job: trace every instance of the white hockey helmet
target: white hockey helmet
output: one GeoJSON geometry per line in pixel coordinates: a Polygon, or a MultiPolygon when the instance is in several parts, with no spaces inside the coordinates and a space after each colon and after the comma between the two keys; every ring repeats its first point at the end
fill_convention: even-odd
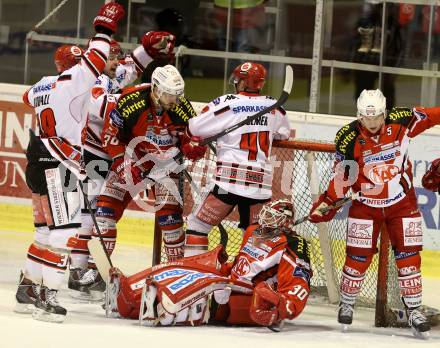
{"type": "Polygon", "coordinates": [[[170,95],[179,97],[184,95],[184,81],[178,70],[174,66],[170,65],[167,65],[163,67],[157,67],[153,72],[151,77],[152,85],[153,89],[157,87],[157,93],[159,97],[164,93],[166,93],[170,95]]]}
{"type": "Polygon", "coordinates": [[[373,117],[381,115],[386,115],[386,99],[382,93],[379,89],[373,90],[368,90],[364,89],[359,96],[357,100],[357,117],[373,117]]]}

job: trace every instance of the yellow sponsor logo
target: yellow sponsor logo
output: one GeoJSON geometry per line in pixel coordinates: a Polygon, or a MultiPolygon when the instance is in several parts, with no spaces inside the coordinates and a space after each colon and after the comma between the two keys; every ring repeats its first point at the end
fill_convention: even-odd
{"type": "Polygon", "coordinates": [[[390,119],[394,121],[403,118],[408,117],[412,117],[413,115],[412,111],[408,109],[393,109],[388,115],[389,119],[390,119]]]}
{"type": "Polygon", "coordinates": [[[123,108],[121,113],[123,117],[128,118],[133,112],[142,108],[145,107],[146,103],[145,100],[141,100],[139,101],[134,103],[123,108]]]}
{"type": "Polygon", "coordinates": [[[345,154],[347,145],[353,140],[355,139],[356,135],[356,131],[353,131],[351,132],[344,137],[342,141],[338,143],[339,152],[345,154]]]}

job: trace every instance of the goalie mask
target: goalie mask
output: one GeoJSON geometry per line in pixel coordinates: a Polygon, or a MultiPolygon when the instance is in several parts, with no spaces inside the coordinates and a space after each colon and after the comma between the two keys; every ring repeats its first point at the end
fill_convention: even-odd
{"type": "Polygon", "coordinates": [[[156,104],[160,104],[164,108],[168,110],[178,103],[179,98],[184,95],[184,81],[178,70],[174,66],[170,65],[167,65],[163,67],[157,67],[153,72],[151,77],[151,81],[153,93],[153,98],[156,104]]]}
{"type": "Polygon", "coordinates": [[[61,46],[55,51],[54,58],[55,65],[59,74],[69,69],[75,65],[79,62],[83,53],[83,50],[77,46],[73,45],[65,45],[61,46]]]}
{"type": "Polygon", "coordinates": [[[292,203],[287,200],[278,200],[266,204],[263,206],[259,214],[259,218],[258,222],[259,226],[254,232],[254,237],[261,239],[267,239],[272,238],[282,233],[287,230],[290,230],[290,226],[294,218],[294,209],[292,203]]]}
{"type": "Polygon", "coordinates": [[[255,92],[259,92],[263,87],[265,82],[266,74],[266,70],[263,65],[256,63],[250,62],[246,62],[241,64],[235,68],[230,78],[230,83],[233,84],[238,92],[242,91],[237,89],[240,81],[243,81],[242,87],[241,87],[243,91],[255,92]]]}

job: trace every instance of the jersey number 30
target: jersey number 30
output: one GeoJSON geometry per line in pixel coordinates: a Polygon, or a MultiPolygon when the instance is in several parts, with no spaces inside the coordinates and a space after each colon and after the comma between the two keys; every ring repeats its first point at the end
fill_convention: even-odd
{"type": "Polygon", "coordinates": [[[269,148],[270,144],[269,135],[269,131],[263,131],[259,132],[255,132],[242,134],[240,144],[240,149],[249,151],[248,158],[249,161],[253,161],[257,160],[258,148],[265,154],[266,158],[269,156],[269,148]]]}

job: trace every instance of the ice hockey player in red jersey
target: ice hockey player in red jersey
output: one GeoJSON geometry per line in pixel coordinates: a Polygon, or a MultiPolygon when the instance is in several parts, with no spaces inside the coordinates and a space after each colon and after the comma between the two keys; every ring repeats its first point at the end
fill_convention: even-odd
{"type": "Polygon", "coordinates": [[[88,93],[105,67],[110,47],[110,35],[116,32],[118,23],[125,13],[121,5],[111,2],[101,7],[93,23],[97,34],[90,40],[88,49],[83,53],[77,46],[65,47],[56,52],[55,60],[60,76],[45,77],[29,89],[23,96],[24,102],[34,108],[38,120],[39,132],[38,137],[31,137],[27,155],[29,161],[27,171],[27,182],[33,193],[33,204],[35,215],[36,237],[34,243],[29,247],[24,275],[21,280],[16,295],[18,306],[28,313],[34,303],[33,317],[38,320],[61,322],[65,319],[66,309],[59,305],[57,298],[57,292],[63,280],[68,263],[70,250],[69,241],[75,236],[80,226],[80,197],[77,186],[77,179],[83,178],[81,163],[81,130],[85,122],[84,112],[87,104],[88,93]],[[39,291],[29,291],[38,289],[33,284],[41,284],[39,291]],[[79,57],[78,64],[73,64],[79,57]]]}
{"type": "MultiPolygon", "coordinates": [[[[206,251],[208,247],[208,234],[212,228],[220,223],[233,209],[237,204],[240,217],[240,227],[244,230],[251,224],[255,222],[262,205],[271,199],[272,193],[272,166],[270,162],[272,143],[274,139],[288,140],[290,133],[290,127],[285,111],[280,107],[254,121],[250,125],[245,125],[222,137],[217,140],[217,166],[213,182],[214,186],[204,200],[188,217],[186,233],[185,256],[192,256],[206,251]]],[[[189,121],[189,132],[193,139],[206,138],[215,135],[267,107],[274,103],[274,99],[260,94],[265,82],[266,70],[260,63],[246,62],[236,67],[231,76],[231,81],[234,85],[236,94],[224,95],[215,99],[207,105],[199,116],[189,121]]]]}
{"type": "Polygon", "coordinates": [[[308,299],[311,273],[308,244],[305,240],[292,231],[290,225],[293,220],[293,208],[290,202],[281,200],[267,203],[262,209],[259,216],[259,223],[249,227],[244,235],[240,250],[233,262],[227,263],[222,258],[222,245],[209,252],[158,265],[127,277],[115,268],[112,272],[108,306],[110,310],[117,311],[121,316],[136,319],[149,326],[188,325],[200,325],[205,323],[228,324],[256,324],[266,326],[275,326],[285,319],[293,319],[301,313],[308,299]]]}
{"type": "Polygon", "coordinates": [[[417,206],[417,201],[412,180],[411,163],[408,157],[408,149],[411,139],[431,127],[440,123],[440,108],[436,107],[431,108],[417,107],[412,109],[404,108],[393,108],[387,115],[385,98],[380,90],[364,90],[357,99],[358,119],[343,127],[337,132],[335,140],[336,149],[335,174],[327,189],[313,205],[310,214],[310,221],[317,223],[331,220],[337,214],[334,209],[323,215],[320,210],[344,197],[350,187],[355,192],[362,192],[362,197],[353,203],[349,210],[346,243],[347,254],[340,281],[340,305],[338,321],[345,326],[351,324],[356,297],[360,293],[366,272],[377,250],[376,246],[380,229],[383,223],[390,238],[398,271],[398,280],[403,303],[408,313],[409,325],[418,333],[430,331],[430,324],[419,310],[422,303],[421,258],[419,253],[422,248],[422,218],[417,206]]]}
{"type": "Polygon", "coordinates": [[[425,189],[440,193],[440,157],[432,162],[430,167],[429,169],[424,175],[422,179],[422,185],[425,189]]]}
{"type": "Polygon", "coordinates": [[[124,90],[117,102],[115,109],[110,112],[105,124],[102,134],[103,145],[113,162],[98,200],[96,214],[98,225],[106,243],[109,253],[113,251],[116,239],[116,223],[120,218],[126,206],[140,191],[145,189],[144,183],[148,182],[153,185],[155,197],[155,211],[162,233],[165,251],[169,261],[183,256],[184,237],[181,200],[178,189],[180,166],[174,159],[181,150],[185,156],[191,159],[198,159],[204,155],[205,147],[191,145],[185,134],[188,121],[195,113],[190,103],[184,96],[184,81],[175,66],[167,65],[153,70],[152,84],[143,84],[124,90]]]}
{"type": "MultiPolygon", "coordinates": [[[[91,93],[86,125],[83,130],[83,157],[88,177],[84,183],[85,190],[89,201],[92,205],[92,209],[96,210],[97,197],[101,191],[102,186],[112,163],[110,157],[103,147],[101,138],[105,120],[116,106],[116,101],[123,88],[134,82],[143,72],[146,67],[155,59],[160,58],[173,59],[173,53],[175,37],[167,32],[158,32],[152,31],[145,34],[142,39],[142,45],[138,46],[132,53],[123,57],[121,47],[114,39],[111,43],[109,59],[103,72],[99,77],[91,93]]],[[[71,292],[72,296],[84,299],[95,299],[94,295],[103,295],[97,290],[103,290],[104,283],[100,281],[96,282],[97,272],[89,255],[87,244],[91,237],[93,226],[92,218],[87,207],[83,206],[81,212],[81,228],[78,234],[75,247],[71,253],[71,268],[69,280],[69,288],[80,292],[71,292]]]]}

